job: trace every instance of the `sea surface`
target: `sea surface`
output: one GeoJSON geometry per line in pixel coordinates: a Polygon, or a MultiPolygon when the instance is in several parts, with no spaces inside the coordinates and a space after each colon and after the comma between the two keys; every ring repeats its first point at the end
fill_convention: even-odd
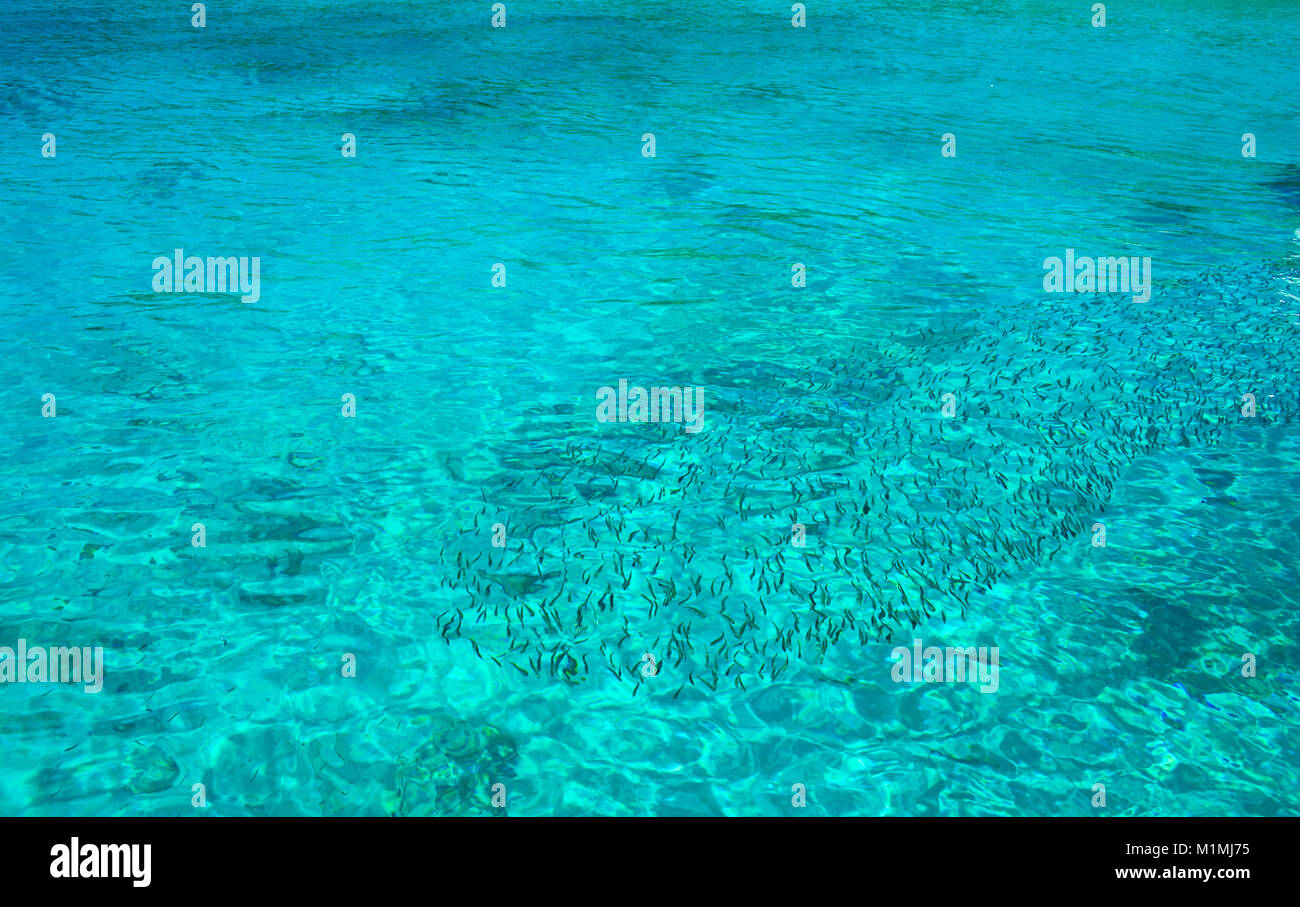
{"type": "Polygon", "coordinates": [[[188,3],[0,0],[0,643],[104,648],[103,691],[62,683],[0,684],[0,814],[33,816],[502,815],[1296,816],[1300,808],[1300,117],[1300,7],[1291,0],[1110,2],[1101,28],[1083,2],[809,2],[803,29],[786,2],[509,1],[503,29],[487,3],[246,0],[207,4],[205,28],[194,28],[188,3]],[[154,259],[185,255],[258,257],[261,295],[154,292],[154,259]],[[1151,293],[1045,293],[1045,259],[1076,255],[1150,257],[1151,293]],[[619,385],[702,387],[704,424],[599,422],[597,394],[619,385]],[[997,647],[997,685],[895,680],[896,647],[997,647]]]}

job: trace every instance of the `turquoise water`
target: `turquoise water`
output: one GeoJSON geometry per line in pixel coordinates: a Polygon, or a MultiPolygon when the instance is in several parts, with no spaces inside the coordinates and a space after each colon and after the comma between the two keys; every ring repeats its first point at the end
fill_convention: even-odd
{"type": "Polygon", "coordinates": [[[0,463],[0,644],[104,646],[104,692],[55,683],[0,686],[0,813],[31,815],[1294,815],[1299,812],[1300,512],[1293,502],[1300,459],[1300,132],[1295,105],[1299,8],[1289,2],[1109,3],[1106,28],[1091,28],[1086,3],[820,3],[796,30],[787,3],[509,2],[506,28],[490,27],[490,3],[209,3],[206,29],[192,28],[186,5],[5,2],[0,7],[0,291],[0,463]],[[705,428],[597,422],[596,392],[618,383],[704,387],[705,428]],[[260,298],[152,291],[153,259],[186,254],[261,257],[260,298]],[[925,645],[999,647],[1000,685],[894,683],[892,649],[925,645]],[[1044,293],[1044,258],[1149,255],[1152,295],[1044,293]]]}

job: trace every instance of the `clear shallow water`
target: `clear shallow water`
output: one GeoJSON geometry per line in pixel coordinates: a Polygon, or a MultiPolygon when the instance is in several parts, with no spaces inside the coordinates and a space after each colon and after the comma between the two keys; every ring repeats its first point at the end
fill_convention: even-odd
{"type": "Polygon", "coordinates": [[[486,814],[493,782],[508,784],[510,814],[791,814],[790,785],[805,783],[816,814],[1265,815],[1297,813],[1297,422],[1300,139],[1294,108],[1296,11],[1289,4],[1111,4],[1106,29],[1087,27],[1086,5],[818,4],[800,31],[781,4],[734,3],[719,10],[646,3],[509,5],[509,27],[490,30],[486,7],[431,11],[425,4],[230,4],[198,31],[177,11],[6,3],[0,10],[0,142],[1,313],[0,643],[105,645],[105,692],[39,684],[0,686],[0,811],[10,814],[191,815],[191,784],[206,784],[212,814],[486,814]],[[707,429],[596,424],[595,389],[619,381],[704,386],[707,429]],[[151,260],[180,246],[193,254],[261,256],[262,299],[151,292],[151,260]],[[1042,293],[1042,259],[1065,252],[1152,257],[1153,299],[1042,293]],[[890,649],[918,636],[928,644],[999,646],[1000,687],[892,683],[890,649]],[[652,680],[636,671],[644,652],[662,654],[687,623],[690,637],[652,680]],[[488,541],[495,520],[510,530],[505,562],[488,541]],[[794,517],[809,525],[808,549],[788,546],[794,517]],[[1258,135],[1258,158],[1241,158],[1241,133],[1258,135]],[[356,160],[338,154],[342,132],[357,134],[356,160]],[[1259,677],[1239,676],[1243,652],[1258,655],[1259,677]],[[208,548],[189,547],[193,522],[208,526],[208,548]],[[794,261],[808,265],[808,287],[789,287],[794,261]],[[1245,392],[1258,394],[1260,416],[1239,417],[1245,392]],[[358,418],[340,418],[341,394],[357,395],[358,418]],[[43,393],[57,394],[58,418],[39,417],[43,393]],[[39,157],[45,131],[57,134],[57,159],[39,157]],[[938,414],[945,392],[959,394],[955,419],[938,414]],[[1107,784],[1107,809],[1089,807],[1094,783],[1107,784]],[[1091,547],[1093,521],[1106,522],[1108,547],[1091,547]],[[339,676],[343,652],[357,655],[358,677],[339,676]],[[957,134],[958,157],[939,156],[944,132],[957,134]],[[492,263],[507,264],[508,286],[491,287],[492,263]],[[641,157],[642,133],[657,135],[657,158],[641,157]]]}

